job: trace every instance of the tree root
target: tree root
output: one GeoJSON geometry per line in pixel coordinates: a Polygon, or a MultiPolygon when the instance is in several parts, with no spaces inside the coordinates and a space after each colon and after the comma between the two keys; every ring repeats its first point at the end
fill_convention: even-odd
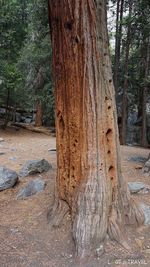
{"type": "Polygon", "coordinates": [[[123,248],[129,252],[130,250],[131,252],[131,248],[128,241],[126,237],[125,231],[125,227],[124,222],[120,213],[115,206],[114,208],[113,206],[111,213],[111,215],[109,219],[108,229],[107,231],[109,238],[113,241],[115,241],[120,244],[123,248]]]}
{"type": "Polygon", "coordinates": [[[61,226],[64,218],[69,212],[69,207],[67,203],[65,201],[61,200],[55,199],[54,203],[52,207],[49,211],[47,215],[47,216],[49,223],[52,227],[57,228],[61,226]]]}
{"type": "Polygon", "coordinates": [[[128,205],[124,207],[125,221],[126,224],[129,225],[136,225],[138,226],[143,224],[144,222],[144,214],[141,208],[139,207],[137,202],[136,202],[131,198],[130,197],[129,203],[128,205]]]}

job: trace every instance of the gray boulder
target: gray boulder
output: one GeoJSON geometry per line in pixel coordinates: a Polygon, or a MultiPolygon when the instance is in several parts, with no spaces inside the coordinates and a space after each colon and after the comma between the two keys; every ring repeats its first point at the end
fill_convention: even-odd
{"type": "Polygon", "coordinates": [[[26,177],[26,176],[38,173],[41,173],[47,171],[52,168],[51,163],[50,165],[48,161],[44,159],[40,160],[41,159],[37,159],[35,160],[30,160],[25,163],[21,169],[19,173],[19,176],[22,177],[26,177]]]}
{"type": "Polygon", "coordinates": [[[39,179],[35,179],[35,180],[30,181],[24,188],[19,191],[17,195],[17,199],[24,199],[35,194],[43,191],[46,185],[47,184],[43,181],[39,179]]]}
{"type": "Polygon", "coordinates": [[[1,166],[0,169],[0,191],[13,187],[16,183],[18,179],[18,176],[16,172],[14,171],[1,166]]]}
{"type": "Polygon", "coordinates": [[[140,206],[144,214],[145,219],[144,224],[146,225],[150,225],[150,206],[147,205],[143,203],[141,203],[140,206]]]}
{"type": "Polygon", "coordinates": [[[139,182],[129,182],[128,184],[129,190],[132,194],[137,193],[145,193],[145,194],[149,192],[150,188],[149,186],[144,184],[145,183],[139,182]]]}
{"type": "Polygon", "coordinates": [[[146,162],[143,168],[143,173],[149,174],[150,176],[150,157],[146,162]]]}

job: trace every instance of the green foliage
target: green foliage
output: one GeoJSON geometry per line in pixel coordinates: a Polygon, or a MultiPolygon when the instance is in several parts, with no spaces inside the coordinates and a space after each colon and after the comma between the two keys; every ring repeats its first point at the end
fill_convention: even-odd
{"type": "Polygon", "coordinates": [[[11,0],[7,1],[3,1],[1,7],[1,14],[0,21],[1,27],[0,44],[1,48],[0,59],[1,63],[0,68],[0,105],[6,105],[8,93],[9,90],[9,105],[27,110],[33,110],[37,99],[41,100],[44,110],[44,114],[43,121],[54,120],[54,100],[52,83],[51,78],[51,51],[49,29],[48,18],[47,1],[19,0],[11,0]],[[46,91],[48,95],[46,97],[46,91]]]}

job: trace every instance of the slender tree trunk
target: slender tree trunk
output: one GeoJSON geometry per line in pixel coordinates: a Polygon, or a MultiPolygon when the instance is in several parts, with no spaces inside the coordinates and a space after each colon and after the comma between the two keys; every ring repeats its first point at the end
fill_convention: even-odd
{"type": "Polygon", "coordinates": [[[42,118],[43,114],[42,109],[42,105],[40,101],[38,99],[36,102],[36,113],[35,122],[35,126],[38,127],[42,126],[42,118]]]}
{"type": "Polygon", "coordinates": [[[2,129],[6,129],[7,125],[9,121],[9,109],[10,95],[10,89],[8,88],[7,92],[6,107],[6,111],[5,116],[4,123],[2,127],[4,128],[2,129]]]}
{"type": "Polygon", "coordinates": [[[106,24],[106,8],[104,0],[72,0],[68,1],[62,0],[49,0],[49,9],[52,40],[53,56],[53,66],[55,85],[56,109],[57,162],[58,166],[57,173],[55,199],[54,204],[49,213],[49,219],[52,225],[58,226],[66,213],[70,210],[73,224],[73,237],[75,242],[77,255],[82,258],[89,255],[97,249],[104,242],[107,233],[111,239],[116,240],[128,248],[124,235],[125,223],[130,223],[135,224],[143,222],[143,215],[130,198],[125,181],[121,174],[119,145],[114,91],[108,47],[108,40],[106,24]]]}
{"type": "Polygon", "coordinates": [[[122,107],[122,121],[121,126],[120,143],[123,145],[127,144],[126,143],[126,137],[127,125],[128,107],[127,98],[128,84],[128,80],[129,58],[129,54],[131,42],[131,22],[132,10],[133,2],[134,1],[130,0],[129,5],[129,22],[127,32],[126,48],[125,53],[125,61],[124,78],[123,90],[122,107]]]}
{"type": "Polygon", "coordinates": [[[117,0],[117,4],[116,25],[115,49],[115,53],[114,70],[114,84],[116,92],[116,95],[118,92],[119,76],[119,72],[120,56],[121,45],[122,35],[122,24],[123,14],[124,0],[117,0]]]}
{"type": "Polygon", "coordinates": [[[148,38],[147,43],[147,48],[145,64],[145,76],[144,87],[142,97],[142,146],[146,147],[148,146],[147,137],[147,115],[146,111],[147,97],[147,80],[149,73],[150,54],[150,38],[148,38]]]}

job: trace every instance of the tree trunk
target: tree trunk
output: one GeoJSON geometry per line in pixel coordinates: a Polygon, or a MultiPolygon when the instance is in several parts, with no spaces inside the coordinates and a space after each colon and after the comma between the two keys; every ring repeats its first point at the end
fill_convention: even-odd
{"type": "Polygon", "coordinates": [[[119,71],[120,55],[121,44],[122,36],[122,24],[123,14],[124,0],[117,0],[117,6],[116,23],[116,27],[115,44],[115,53],[114,70],[114,84],[116,92],[116,95],[118,92],[119,76],[119,71]]]}
{"type": "Polygon", "coordinates": [[[35,126],[38,127],[42,126],[42,116],[43,114],[42,109],[42,105],[40,101],[38,99],[36,102],[36,113],[35,122],[35,126]]]}
{"type": "Polygon", "coordinates": [[[129,61],[129,53],[131,42],[131,22],[132,10],[133,2],[134,1],[130,0],[129,5],[129,20],[127,32],[126,48],[125,53],[125,61],[124,78],[123,90],[122,107],[122,121],[121,126],[120,143],[123,145],[127,144],[126,143],[126,139],[127,121],[128,110],[127,103],[128,105],[127,100],[128,82],[128,73],[129,65],[128,67],[129,61]]]}
{"type": "Polygon", "coordinates": [[[107,233],[111,239],[115,240],[127,247],[124,235],[124,227],[125,223],[130,223],[134,224],[143,222],[143,215],[130,198],[124,178],[122,176],[120,166],[120,159],[114,91],[108,47],[108,40],[106,24],[106,8],[104,0],[99,1],[89,0],[72,0],[68,1],[62,0],[49,0],[49,9],[52,40],[53,56],[53,66],[55,85],[56,113],[57,164],[58,164],[56,183],[55,201],[53,206],[49,213],[49,219],[52,225],[58,226],[66,213],[70,210],[72,218],[73,228],[73,236],[76,247],[76,255],[82,258],[89,255],[97,249],[105,240],[107,233]]]}
{"type": "Polygon", "coordinates": [[[8,87],[7,91],[6,106],[6,111],[5,116],[4,123],[2,127],[4,129],[6,129],[7,125],[9,121],[9,113],[10,115],[9,109],[10,95],[10,90],[8,87]]]}
{"type": "Polygon", "coordinates": [[[142,97],[142,145],[143,147],[147,147],[148,146],[147,137],[147,114],[146,110],[147,98],[147,80],[149,73],[150,54],[150,38],[148,38],[147,43],[147,47],[145,63],[145,72],[144,87],[142,97]]]}

